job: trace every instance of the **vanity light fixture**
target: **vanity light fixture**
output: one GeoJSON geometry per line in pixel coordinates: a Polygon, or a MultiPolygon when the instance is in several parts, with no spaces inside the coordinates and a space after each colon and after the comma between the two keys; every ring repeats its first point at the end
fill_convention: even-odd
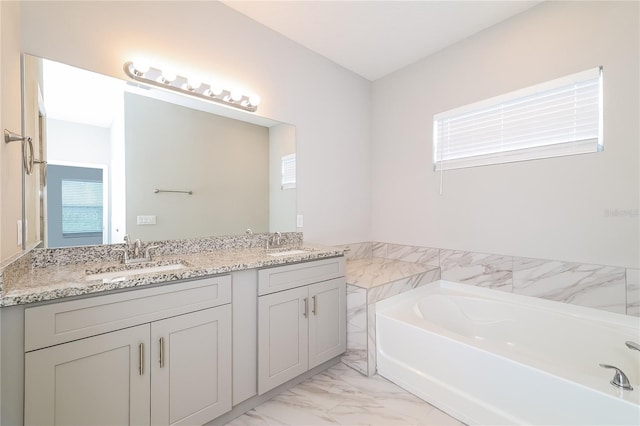
{"type": "Polygon", "coordinates": [[[145,61],[127,62],[124,65],[124,71],[130,78],[147,84],[185,94],[206,100],[237,108],[251,112],[255,112],[261,99],[256,95],[246,95],[236,90],[229,90],[221,88],[214,83],[210,84],[203,83],[199,80],[185,77],[168,70],[163,70],[149,66],[145,61]]]}

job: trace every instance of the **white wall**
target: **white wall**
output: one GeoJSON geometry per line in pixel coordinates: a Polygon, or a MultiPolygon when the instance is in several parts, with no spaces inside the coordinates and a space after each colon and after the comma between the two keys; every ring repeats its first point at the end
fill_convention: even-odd
{"type": "Polygon", "coordinates": [[[126,183],[125,160],[125,140],[124,117],[124,96],[121,102],[117,103],[113,122],[111,127],[110,138],[110,154],[111,168],[109,176],[109,189],[111,197],[109,208],[109,241],[112,243],[118,243],[123,242],[126,234],[126,183]]]}
{"type": "Polygon", "coordinates": [[[386,242],[629,267],[639,267],[639,115],[639,11],[637,2],[547,2],[374,83],[372,124],[373,240],[386,242]],[[443,195],[439,195],[440,175],[432,170],[432,114],[599,65],[604,66],[604,152],[600,153],[450,171],[444,173],[443,195]],[[617,209],[623,215],[614,217],[606,213],[617,209]]]}
{"type": "Polygon", "coordinates": [[[296,126],[298,165],[298,210],[305,214],[305,241],[332,244],[370,240],[370,82],[241,15],[220,3],[213,2],[22,2],[23,48],[26,52],[123,79],[122,63],[141,55],[160,62],[171,62],[178,68],[233,80],[258,93],[262,99],[258,114],[296,126]]]}
{"type": "MultiPolygon", "coordinates": [[[[2,54],[3,52],[2,43],[0,40],[0,126],[4,124],[4,120],[2,114],[4,109],[3,106],[4,101],[2,84],[4,63],[2,54]]],[[[3,239],[3,232],[2,209],[0,209],[0,264],[4,258],[3,257],[2,243],[3,239]]],[[[1,331],[2,327],[1,320],[1,314],[0,317],[0,383],[2,383],[2,355],[2,335],[1,331]]],[[[0,3],[0,34],[1,32],[3,14],[3,7],[0,3]]],[[[0,414],[2,411],[2,388],[0,385],[0,414]]],[[[0,148],[0,164],[3,164],[3,150],[0,148]]],[[[2,185],[0,181],[0,200],[2,200],[2,185]]],[[[0,172],[0,180],[2,176],[0,172]]],[[[1,414],[0,416],[0,422],[1,420],[1,414]]]]}
{"type": "MultiPolygon", "coordinates": [[[[12,2],[0,2],[0,131],[6,128],[19,132],[21,127],[20,106],[20,30],[18,24],[20,17],[20,11],[18,3],[12,2]]],[[[20,251],[17,241],[17,232],[16,221],[22,217],[21,199],[21,174],[22,172],[20,143],[14,142],[6,145],[2,139],[0,143],[0,265],[4,261],[20,251]]],[[[12,374],[4,368],[0,368],[0,394],[3,386],[6,389],[10,387],[14,388],[20,385],[6,379],[12,374]]],[[[7,356],[2,357],[2,337],[8,334],[0,332],[0,367],[5,367],[1,360],[7,356]]],[[[2,417],[2,404],[0,401],[0,423],[5,424],[2,417]]],[[[4,349],[9,347],[5,344],[4,349]]]]}
{"type": "Polygon", "coordinates": [[[127,232],[131,237],[146,240],[163,240],[206,236],[243,234],[248,227],[257,233],[269,231],[269,128],[232,119],[137,95],[126,93],[125,98],[125,140],[136,142],[126,144],[126,206],[127,232]],[[154,215],[157,220],[155,225],[137,225],[137,215],[154,215]],[[193,195],[170,193],[153,193],[156,189],[193,191],[193,195]]]}
{"type": "Polygon", "coordinates": [[[47,119],[47,124],[46,128],[47,136],[47,161],[54,164],[65,163],[93,164],[110,165],[111,151],[110,145],[111,137],[109,128],[52,119],[47,119]]]}
{"type": "MultiPolygon", "coordinates": [[[[0,81],[1,101],[0,130],[8,129],[17,133],[21,133],[20,50],[20,5],[16,2],[0,2],[0,7],[2,11],[0,27],[0,39],[1,49],[0,64],[1,70],[0,81]]],[[[3,139],[0,143],[0,202],[1,206],[0,223],[0,262],[20,252],[21,248],[17,243],[17,221],[22,219],[22,165],[21,142],[15,142],[5,144],[3,139]]]]}

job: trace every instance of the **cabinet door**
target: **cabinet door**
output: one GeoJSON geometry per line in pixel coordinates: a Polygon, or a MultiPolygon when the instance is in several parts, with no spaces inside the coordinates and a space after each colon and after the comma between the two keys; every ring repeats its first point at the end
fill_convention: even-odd
{"type": "Polygon", "coordinates": [[[344,278],[338,278],[309,286],[309,301],[311,314],[309,318],[309,368],[312,368],[343,353],[346,349],[346,284],[344,278]]]}
{"type": "Polygon", "coordinates": [[[25,354],[25,425],[147,425],[150,421],[149,412],[150,385],[149,362],[149,325],[147,324],[34,351],[25,354]]]}
{"type": "Polygon", "coordinates": [[[259,297],[258,304],[258,393],[262,394],[275,387],[307,371],[308,367],[308,343],[307,318],[309,314],[308,305],[308,291],[306,286],[259,297]]]}
{"type": "Polygon", "coordinates": [[[163,425],[204,424],[224,413],[231,410],[231,305],[225,305],[151,323],[151,360],[152,364],[151,421],[153,425],[163,425]]]}

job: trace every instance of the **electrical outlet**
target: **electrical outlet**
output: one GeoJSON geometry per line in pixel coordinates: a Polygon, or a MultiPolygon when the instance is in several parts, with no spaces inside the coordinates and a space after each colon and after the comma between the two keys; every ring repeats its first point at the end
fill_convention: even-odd
{"type": "Polygon", "coordinates": [[[302,228],[303,226],[303,216],[302,214],[298,214],[296,220],[297,225],[295,225],[299,228],[302,228]]]}

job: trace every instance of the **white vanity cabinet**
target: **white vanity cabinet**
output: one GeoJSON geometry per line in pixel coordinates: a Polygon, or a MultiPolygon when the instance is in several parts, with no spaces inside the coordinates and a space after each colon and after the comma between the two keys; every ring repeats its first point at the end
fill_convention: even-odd
{"type": "Polygon", "coordinates": [[[206,423],[231,409],[231,305],[223,306],[183,315],[151,323],[151,425],[198,425],[206,423]]]}
{"type": "Polygon", "coordinates": [[[228,275],[109,295],[45,305],[25,309],[25,425],[72,425],[117,424],[144,425],[203,424],[231,410],[231,280],[228,275]]]}
{"type": "Polygon", "coordinates": [[[346,285],[344,273],[345,265],[343,256],[321,260],[260,270],[258,282],[259,295],[258,300],[258,393],[262,394],[318,365],[343,353],[346,348],[346,285]]]}
{"type": "Polygon", "coordinates": [[[144,352],[144,347],[148,348],[149,336],[149,325],[142,325],[27,353],[25,357],[25,425],[96,425],[98,418],[101,424],[136,425],[149,424],[150,402],[150,377],[147,371],[139,375],[139,362],[147,366],[149,362],[149,354],[144,352]]]}

